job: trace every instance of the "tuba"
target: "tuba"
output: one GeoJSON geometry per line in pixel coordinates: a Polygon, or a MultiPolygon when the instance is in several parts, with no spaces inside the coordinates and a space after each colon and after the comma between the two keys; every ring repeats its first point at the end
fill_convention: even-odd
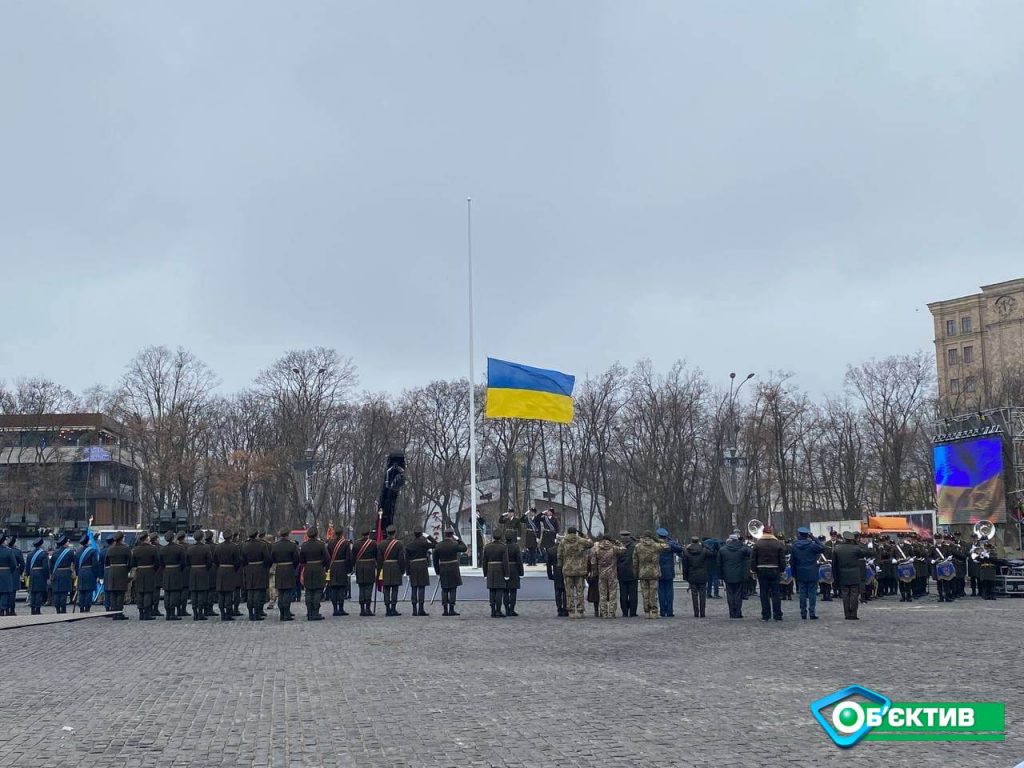
{"type": "Polygon", "coordinates": [[[980,539],[992,539],[995,534],[995,528],[994,524],[987,520],[982,520],[974,525],[973,532],[980,539]]]}
{"type": "Polygon", "coordinates": [[[765,525],[757,519],[753,519],[748,522],[747,529],[748,534],[755,539],[759,539],[762,537],[765,525]]]}

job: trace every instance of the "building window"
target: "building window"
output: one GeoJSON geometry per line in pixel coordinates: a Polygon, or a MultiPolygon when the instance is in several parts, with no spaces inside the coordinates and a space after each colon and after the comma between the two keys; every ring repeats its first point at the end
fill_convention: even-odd
{"type": "Polygon", "coordinates": [[[958,351],[955,347],[948,350],[947,355],[948,365],[954,366],[958,364],[958,351]]]}
{"type": "Polygon", "coordinates": [[[964,385],[964,389],[966,393],[973,393],[975,390],[975,380],[973,376],[969,376],[965,378],[964,385]]]}
{"type": "Polygon", "coordinates": [[[110,487],[110,478],[108,470],[104,469],[99,472],[98,479],[98,484],[100,488],[106,488],[110,487]]]}
{"type": "Polygon", "coordinates": [[[961,325],[961,332],[966,334],[971,332],[971,316],[961,317],[960,323],[961,325]]]}
{"type": "Polygon", "coordinates": [[[959,379],[953,378],[949,380],[949,392],[954,395],[959,394],[960,390],[959,383],[959,379]]]}
{"type": "Polygon", "coordinates": [[[957,332],[956,320],[947,320],[947,327],[946,332],[947,336],[955,336],[957,332]]]}
{"type": "Polygon", "coordinates": [[[965,364],[969,364],[973,362],[973,346],[965,346],[962,351],[962,359],[965,364]]]}

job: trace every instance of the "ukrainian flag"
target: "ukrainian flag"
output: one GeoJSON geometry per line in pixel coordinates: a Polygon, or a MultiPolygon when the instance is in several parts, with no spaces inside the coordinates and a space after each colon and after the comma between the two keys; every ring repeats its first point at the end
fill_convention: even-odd
{"type": "Polygon", "coordinates": [[[574,417],[572,393],[576,377],[556,371],[542,369],[496,359],[488,358],[488,378],[485,417],[490,418],[504,418],[535,419],[569,424],[574,417]]]}

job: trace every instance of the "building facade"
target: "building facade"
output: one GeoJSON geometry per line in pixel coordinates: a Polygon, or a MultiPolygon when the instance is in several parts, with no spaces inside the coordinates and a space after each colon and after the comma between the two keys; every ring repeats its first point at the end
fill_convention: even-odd
{"type": "Polygon", "coordinates": [[[953,415],[1006,404],[999,402],[1008,377],[1019,377],[1024,370],[1024,278],[980,287],[981,293],[927,304],[934,321],[934,339],[940,403],[945,415],[953,415]]]}
{"type": "Polygon", "coordinates": [[[125,444],[123,427],[117,421],[98,413],[78,414],[37,414],[0,416],[0,528],[29,534],[38,529],[83,531],[90,520],[97,526],[137,527],[139,517],[139,472],[130,450],[125,444]]]}

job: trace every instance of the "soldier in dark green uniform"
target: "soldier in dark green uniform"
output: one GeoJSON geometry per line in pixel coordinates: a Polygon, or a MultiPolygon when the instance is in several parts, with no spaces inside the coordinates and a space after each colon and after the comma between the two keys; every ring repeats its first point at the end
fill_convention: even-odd
{"type": "Polygon", "coordinates": [[[232,615],[236,617],[242,616],[240,606],[244,598],[244,594],[242,570],[244,563],[241,557],[242,533],[239,531],[234,533],[232,539],[238,551],[241,564],[239,568],[235,582],[235,587],[232,594],[232,615]]]}
{"type": "Polygon", "coordinates": [[[359,591],[360,616],[373,616],[371,606],[377,571],[377,542],[373,539],[371,530],[365,530],[362,534],[363,538],[356,550],[353,560],[356,581],[359,591]]]}
{"type": "Polygon", "coordinates": [[[558,561],[558,542],[545,551],[545,561],[547,577],[553,583],[557,617],[569,617],[567,605],[567,597],[561,565],[558,561]]]}
{"type": "Polygon", "coordinates": [[[182,581],[182,588],[178,594],[178,600],[176,608],[176,614],[179,618],[192,616],[187,611],[189,599],[189,564],[188,551],[190,547],[187,543],[187,534],[183,531],[177,534],[176,542],[182,550],[183,556],[182,581]]]}
{"type": "Polygon", "coordinates": [[[305,592],[305,602],[307,609],[307,621],[316,621],[325,618],[319,613],[322,592],[326,584],[326,570],[329,560],[327,549],[323,542],[318,539],[318,531],[314,526],[307,530],[308,539],[300,547],[300,562],[303,566],[303,585],[305,592]]]}
{"type": "Polygon", "coordinates": [[[509,565],[507,578],[503,598],[507,616],[514,617],[519,616],[515,610],[517,601],[517,593],[521,586],[521,578],[524,574],[524,565],[521,551],[517,541],[516,532],[506,531],[506,544],[509,565]]]}
{"type": "Polygon", "coordinates": [[[385,616],[401,616],[397,609],[398,593],[407,565],[405,548],[396,537],[396,527],[392,525],[386,529],[386,537],[378,544],[378,558],[377,563],[381,578],[383,589],[383,597],[386,609],[385,616]]]}
{"type": "Polygon", "coordinates": [[[33,542],[34,549],[27,559],[26,568],[28,576],[28,585],[30,608],[30,615],[41,615],[41,609],[46,600],[48,588],[50,565],[50,558],[43,546],[44,538],[39,538],[33,542]]]}
{"type": "Polygon", "coordinates": [[[262,541],[258,539],[259,531],[253,530],[249,535],[247,540],[241,547],[241,554],[243,561],[243,582],[246,593],[246,600],[249,617],[249,621],[262,621],[264,617],[260,613],[269,584],[269,570],[271,563],[262,541]]]}
{"type": "Polygon", "coordinates": [[[504,600],[504,593],[509,571],[508,549],[502,531],[495,530],[492,541],[484,547],[481,561],[483,573],[486,577],[486,584],[489,591],[491,611],[491,618],[503,618],[502,608],[504,600]]]}
{"type": "Polygon", "coordinates": [[[854,533],[846,530],[843,534],[843,542],[836,545],[833,550],[833,573],[835,582],[839,584],[842,596],[845,619],[850,620],[858,620],[857,615],[865,572],[864,559],[871,556],[872,551],[856,543],[854,533]]]}
{"type": "Polygon", "coordinates": [[[290,533],[288,529],[281,529],[278,540],[271,547],[275,576],[275,587],[278,592],[278,608],[281,621],[290,621],[294,619],[290,607],[292,600],[292,594],[296,586],[296,575],[300,557],[298,545],[290,539],[290,533]]]}
{"type": "MultiPolygon", "coordinates": [[[[125,594],[128,587],[128,575],[131,556],[131,550],[123,543],[124,535],[120,530],[113,534],[113,542],[107,547],[104,558],[105,565],[104,574],[104,588],[109,597],[108,611],[123,611],[125,594]]],[[[128,620],[122,612],[113,618],[119,620],[128,620]]]]}
{"type": "Polygon", "coordinates": [[[206,594],[205,610],[204,613],[207,617],[215,617],[219,615],[214,609],[214,604],[217,599],[216,588],[216,566],[214,560],[214,554],[216,546],[214,532],[210,530],[206,532],[204,539],[204,544],[208,551],[210,556],[210,565],[208,577],[208,590],[206,594]]]}
{"type": "Polygon", "coordinates": [[[422,526],[416,526],[413,531],[414,537],[406,547],[406,557],[408,566],[409,582],[413,616],[427,616],[424,606],[426,589],[430,584],[429,567],[430,550],[434,548],[437,543],[433,538],[424,536],[422,526]]]}
{"type": "Polygon", "coordinates": [[[350,577],[352,566],[352,546],[340,527],[334,530],[333,538],[326,542],[329,556],[328,565],[328,572],[329,592],[333,610],[332,616],[347,616],[348,614],[344,609],[344,600],[349,597],[350,577]]]}
{"type": "Polygon", "coordinates": [[[239,581],[238,571],[241,566],[241,554],[230,532],[224,532],[224,541],[215,548],[213,556],[216,569],[215,584],[219,599],[220,615],[221,621],[233,621],[235,612],[233,607],[235,590],[239,581]]]}
{"type": "Polygon", "coordinates": [[[185,565],[185,552],[183,547],[177,543],[175,535],[171,532],[167,533],[168,543],[160,549],[159,559],[163,577],[164,600],[166,616],[164,620],[171,621],[181,620],[178,614],[181,598],[181,594],[185,587],[184,569],[185,565]]]}
{"type": "Polygon", "coordinates": [[[137,605],[140,621],[152,620],[153,601],[157,580],[157,569],[159,565],[159,548],[151,543],[147,532],[142,532],[132,550],[131,566],[134,570],[134,585],[137,605]]]}
{"type": "Polygon", "coordinates": [[[210,585],[210,572],[213,562],[212,551],[206,543],[202,530],[195,533],[196,542],[186,550],[188,592],[191,596],[193,621],[207,621],[208,596],[210,585]]]}
{"type": "Polygon", "coordinates": [[[263,591],[263,600],[257,609],[257,614],[265,619],[266,615],[265,608],[271,604],[267,601],[270,589],[270,570],[273,566],[272,549],[272,537],[268,536],[265,531],[260,530],[257,539],[264,552],[265,561],[267,564],[267,576],[266,585],[263,591]]]}
{"type": "Polygon", "coordinates": [[[433,566],[438,579],[442,595],[443,615],[448,616],[460,616],[455,610],[457,594],[457,588],[462,585],[459,556],[468,549],[465,543],[456,539],[454,531],[449,530],[444,533],[444,539],[437,544],[433,551],[433,566]]]}

